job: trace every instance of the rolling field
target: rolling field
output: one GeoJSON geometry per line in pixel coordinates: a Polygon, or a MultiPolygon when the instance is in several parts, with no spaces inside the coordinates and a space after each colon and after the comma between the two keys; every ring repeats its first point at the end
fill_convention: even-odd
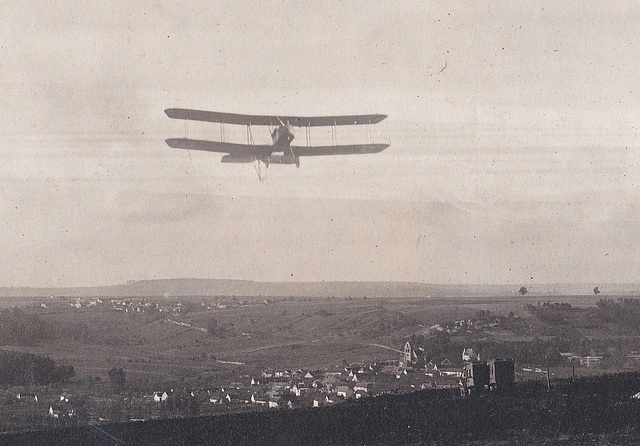
{"type": "MultiPolygon", "coordinates": [[[[524,305],[538,299],[525,296],[488,298],[272,298],[265,304],[262,298],[228,299],[214,297],[146,298],[147,306],[143,311],[117,311],[105,304],[102,308],[72,307],[64,300],[41,308],[34,302],[27,311],[34,312],[43,320],[58,325],[85,324],[88,334],[79,339],[60,338],[28,347],[8,346],[4,348],[46,355],[59,362],[73,364],[77,376],[103,376],[112,367],[124,367],[131,382],[146,386],[169,381],[187,381],[214,382],[232,375],[256,373],[266,368],[324,368],[365,361],[398,359],[398,351],[411,334],[423,334],[430,325],[472,317],[480,309],[503,316],[511,312],[525,316],[524,305]]],[[[591,296],[562,297],[544,301],[571,301],[574,306],[592,306],[597,299],[591,296]]]]}
{"type": "Polygon", "coordinates": [[[240,305],[223,309],[201,309],[202,304],[181,314],[169,314],[162,318],[144,313],[127,314],[123,312],[68,308],[63,311],[40,312],[39,316],[44,320],[58,324],[77,323],[88,324],[90,338],[73,341],[61,339],[20,350],[49,355],[56,360],[73,364],[78,374],[100,375],[113,366],[126,367],[128,375],[159,379],[185,379],[210,375],[215,376],[238,369],[256,371],[269,367],[304,368],[318,368],[371,359],[395,359],[399,355],[395,351],[370,345],[379,344],[399,349],[410,334],[423,331],[428,324],[470,316],[475,310],[467,305],[425,299],[387,300],[367,299],[350,300],[344,299],[279,300],[268,304],[240,305]],[[222,333],[214,336],[206,332],[213,319],[222,333]]]}

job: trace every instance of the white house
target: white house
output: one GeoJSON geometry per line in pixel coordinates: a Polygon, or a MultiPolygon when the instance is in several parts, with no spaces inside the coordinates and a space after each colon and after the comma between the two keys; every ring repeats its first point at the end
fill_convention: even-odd
{"type": "Polygon", "coordinates": [[[259,405],[266,405],[267,403],[267,401],[263,399],[261,399],[255,396],[255,394],[252,394],[250,399],[251,403],[259,405]]]}
{"type": "Polygon", "coordinates": [[[336,387],[336,395],[339,397],[347,398],[351,397],[354,393],[353,389],[352,389],[347,386],[340,386],[336,387]]]}

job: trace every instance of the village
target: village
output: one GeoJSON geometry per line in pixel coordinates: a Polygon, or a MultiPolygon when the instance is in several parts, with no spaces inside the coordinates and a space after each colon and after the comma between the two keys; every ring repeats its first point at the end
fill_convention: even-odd
{"type": "Polygon", "coordinates": [[[286,409],[306,407],[318,407],[390,393],[405,393],[427,388],[458,388],[463,370],[459,367],[453,367],[449,359],[437,364],[430,362],[419,369],[415,367],[418,356],[408,341],[404,346],[399,359],[372,364],[350,364],[334,370],[288,370],[266,369],[254,376],[246,375],[238,376],[236,381],[208,388],[175,387],[161,388],[151,392],[136,392],[119,389],[117,393],[111,392],[114,382],[94,382],[90,391],[85,385],[69,383],[65,386],[14,386],[1,392],[0,427],[5,430],[19,422],[28,420],[31,425],[72,425],[80,423],[92,424],[110,421],[136,421],[181,416],[188,416],[272,409],[286,409]]]}

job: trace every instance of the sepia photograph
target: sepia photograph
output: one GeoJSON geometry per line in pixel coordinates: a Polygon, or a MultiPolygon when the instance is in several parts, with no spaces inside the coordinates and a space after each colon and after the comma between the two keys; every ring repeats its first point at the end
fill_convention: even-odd
{"type": "Polygon", "coordinates": [[[640,52],[640,4],[629,0],[500,2],[456,0],[423,2],[363,0],[135,1],[16,1],[0,5],[0,185],[1,264],[0,269],[0,444],[13,445],[585,445],[640,444],[640,52]]]}

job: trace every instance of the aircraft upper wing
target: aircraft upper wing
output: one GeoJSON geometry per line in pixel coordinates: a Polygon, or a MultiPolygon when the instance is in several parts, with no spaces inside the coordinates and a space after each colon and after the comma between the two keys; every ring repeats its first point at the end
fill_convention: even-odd
{"type": "Polygon", "coordinates": [[[243,125],[256,125],[275,126],[288,123],[293,126],[302,127],[345,125],[376,124],[385,119],[387,115],[380,114],[333,116],[310,117],[290,116],[247,115],[197,110],[174,108],[164,110],[168,117],[175,119],[180,119],[221,123],[243,125]]]}
{"type": "Polygon", "coordinates": [[[230,154],[236,156],[269,156],[273,150],[273,146],[269,145],[250,145],[231,143],[181,138],[166,139],[166,143],[173,148],[214,152],[230,154]]]}
{"type": "Polygon", "coordinates": [[[297,156],[314,156],[337,155],[357,154],[378,153],[389,147],[389,144],[356,144],[354,145],[341,145],[319,146],[309,146],[311,147],[303,146],[292,146],[293,153],[297,156]]]}

